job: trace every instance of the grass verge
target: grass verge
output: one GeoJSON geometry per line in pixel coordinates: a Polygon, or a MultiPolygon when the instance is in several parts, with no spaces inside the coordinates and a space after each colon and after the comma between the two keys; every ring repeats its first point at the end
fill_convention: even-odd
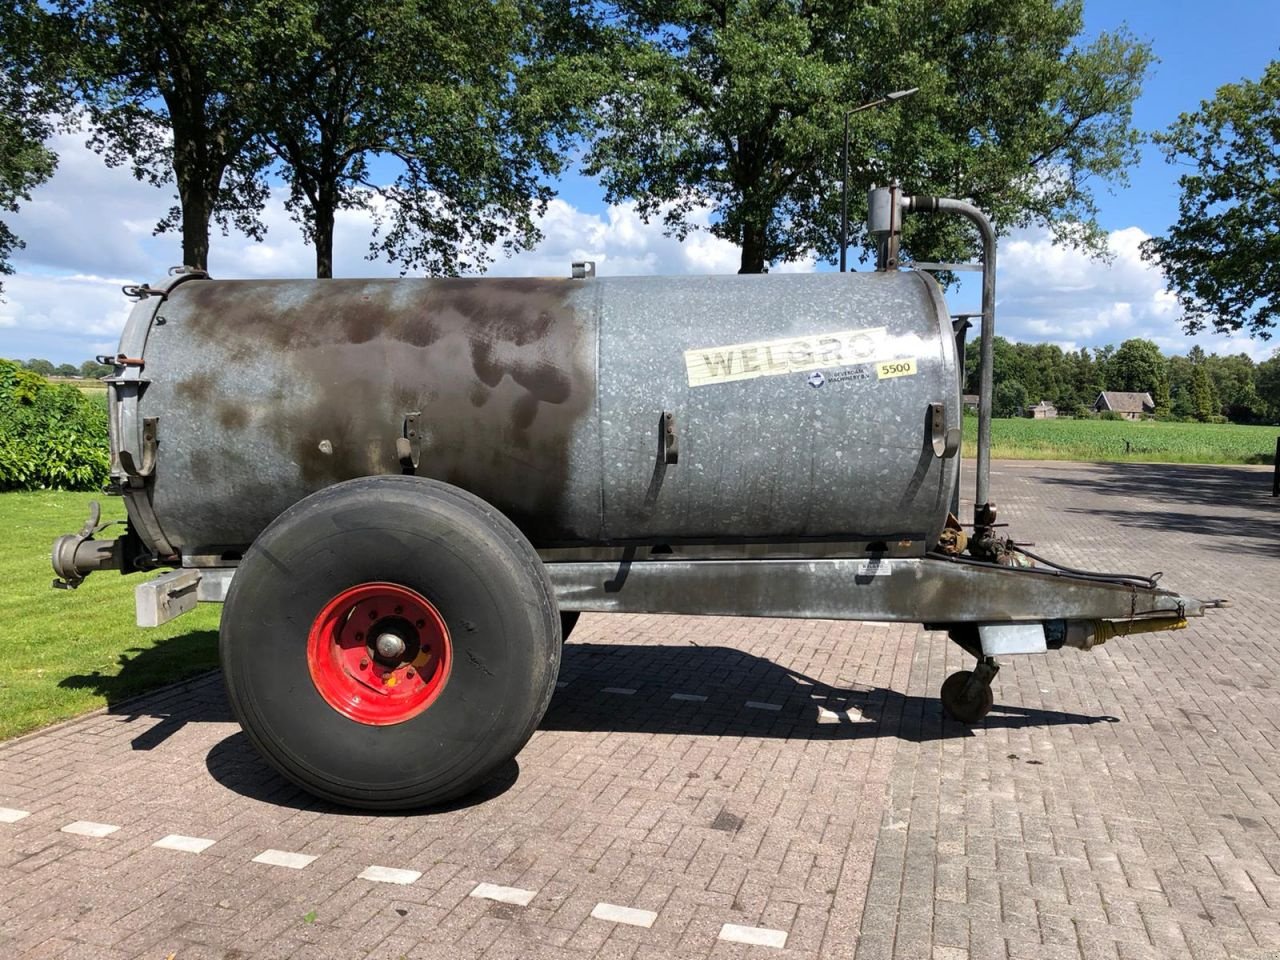
{"type": "Polygon", "coordinates": [[[207,604],[163,627],[143,630],[134,625],[133,589],[149,574],[123,576],[110,570],[94,574],[76,591],[51,590],[50,545],[57,536],[77,530],[88,515],[88,502],[97,498],[103,507],[103,519],[124,520],[123,502],[97,494],[42,491],[0,493],[0,523],[9,535],[11,548],[0,554],[0,581],[6,585],[0,600],[0,738],[12,737],[211,669],[217,665],[217,626],[220,606],[207,604]]]}
{"type": "MultiPolygon", "coordinates": [[[[996,459],[1035,459],[1095,462],[1158,462],[1199,464],[1273,464],[1280,426],[1260,426],[1142,421],[996,419],[992,421],[992,456],[996,459]]],[[[977,417],[964,417],[964,449],[970,457],[976,449],[977,417]]]]}

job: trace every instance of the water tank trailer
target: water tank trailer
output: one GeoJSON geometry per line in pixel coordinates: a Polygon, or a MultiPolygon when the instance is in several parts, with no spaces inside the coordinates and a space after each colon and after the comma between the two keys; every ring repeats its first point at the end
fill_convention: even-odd
{"type": "Polygon", "coordinates": [[[876,272],[712,277],[596,278],[589,264],[575,265],[574,278],[218,281],[192,270],[128,291],[136,298],[108,379],[113,490],[124,497],[129,521],[123,537],[100,540],[97,507],[82,530],[54,543],[56,585],[74,587],[94,569],[173,569],[137,587],[138,624],[159,625],[205,601],[222,602],[220,654],[230,705],[251,741],[279,772],[320,797],[363,808],[414,808],[449,800],[487,781],[532,736],[554,692],[563,641],[581,611],[909,621],[945,631],[977,660],[942,685],[942,704],[953,718],[974,724],[990,710],[997,656],[1090,647],[1114,635],[1178,628],[1213,605],[1158,588],[1152,578],[1086,573],[1031,560],[999,530],[988,490],[996,238],[984,216],[965,202],[871,191],[869,226],[881,244],[876,272]],[[955,212],[976,222],[984,238],[979,430],[973,523],[958,523],[964,340],[929,272],[898,269],[898,225],[909,211],[955,212]]]}

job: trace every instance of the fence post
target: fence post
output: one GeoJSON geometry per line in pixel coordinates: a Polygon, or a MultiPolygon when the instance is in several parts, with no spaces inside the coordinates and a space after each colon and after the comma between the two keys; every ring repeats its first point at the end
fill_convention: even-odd
{"type": "Polygon", "coordinates": [[[1276,452],[1274,460],[1273,490],[1272,497],[1280,497],[1280,437],[1277,437],[1276,452]]]}

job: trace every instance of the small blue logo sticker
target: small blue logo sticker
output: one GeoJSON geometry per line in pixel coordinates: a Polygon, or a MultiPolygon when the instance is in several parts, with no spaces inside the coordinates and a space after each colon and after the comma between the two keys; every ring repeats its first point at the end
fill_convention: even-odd
{"type": "Polygon", "coordinates": [[[814,388],[821,388],[826,382],[826,378],[821,371],[813,371],[806,379],[810,386],[814,388]]]}

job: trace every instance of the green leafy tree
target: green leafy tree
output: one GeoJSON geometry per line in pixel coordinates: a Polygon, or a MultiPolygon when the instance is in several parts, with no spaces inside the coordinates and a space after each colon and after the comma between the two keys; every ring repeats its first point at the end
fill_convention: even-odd
{"type": "Polygon", "coordinates": [[[1266,415],[1270,422],[1280,423],[1280,351],[1269,359],[1258,365],[1256,373],[1256,389],[1262,402],[1266,408],[1266,415]]]}
{"type": "Polygon", "coordinates": [[[50,361],[40,358],[31,358],[23,365],[26,370],[44,377],[49,377],[55,375],[55,367],[50,361]]]}
{"type": "MultiPolygon", "coordinates": [[[[1122,181],[1139,139],[1130,126],[1131,110],[1152,54],[1123,31],[1081,43],[1082,7],[1080,0],[845,2],[778,3],[774,0],[620,0],[606,7],[584,3],[578,16],[596,19],[597,35],[608,39],[610,71],[624,82],[587,91],[598,100],[600,129],[586,156],[586,172],[601,177],[610,202],[632,199],[645,219],[658,216],[677,237],[698,227],[698,208],[711,208],[711,233],[742,245],[740,272],[760,272],[771,262],[796,260],[810,251],[837,259],[839,163],[844,111],[901,87],[919,87],[919,94],[891,108],[857,114],[852,123],[851,195],[898,175],[909,193],[966,196],[991,213],[1003,229],[1045,223],[1061,238],[1102,249],[1089,182],[1122,181]]],[[[976,246],[962,226],[949,218],[909,218],[903,247],[922,256],[965,256],[976,246]]],[[[855,227],[854,243],[866,241],[861,227],[855,227]]]]}
{"type": "Polygon", "coordinates": [[[181,231],[183,264],[206,269],[211,221],[261,240],[264,229],[258,215],[268,194],[262,174],[270,158],[260,144],[251,107],[258,82],[257,47],[283,38],[290,3],[276,5],[256,0],[57,0],[58,47],[66,72],[95,125],[91,143],[111,166],[128,164],[137,179],[159,186],[175,183],[178,202],[157,225],[157,232],[181,231]]]}
{"type": "Polygon", "coordinates": [[[1215,395],[1221,405],[1221,412],[1234,422],[1251,422],[1264,405],[1255,388],[1256,365],[1246,353],[1226,356],[1210,355],[1205,361],[1206,370],[1213,385],[1215,395]]]}
{"type": "MultiPolygon", "coordinates": [[[[26,0],[0,4],[0,214],[17,212],[21,202],[30,199],[30,191],[51,177],[56,166],[57,158],[44,144],[54,130],[53,116],[65,107],[63,97],[40,52],[46,44],[44,29],[46,21],[37,3],[26,0]]],[[[25,244],[4,221],[0,220],[0,275],[12,273],[11,253],[25,244]]]]}
{"type": "Polygon", "coordinates": [[[993,416],[1005,418],[1022,417],[1028,404],[1028,394],[1024,385],[1019,380],[1009,380],[998,384],[994,387],[992,402],[993,416]]]}
{"type": "Polygon", "coordinates": [[[316,250],[317,276],[332,276],[334,219],[339,210],[362,209],[373,215],[376,233],[369,256],[383,255],[409,269],[444,275],[484,266],[495,244],[510,252],[529,246],[539,238],[534,221],[552,194],[546,178],[561,169],[560,147],[569,100],[579,92],[543,58],[541,24],[533,4],[507,0],[468,5],[401,0],[370,3],[347,0],[295,0],[286,38],[257,51],[262,80],[255,104],[266,142],[279,160],[290,191],[288,205],[316,250]]]}
{"type": "Polygon", "coordinates": [[[1169,130],[1156,136],[1170,162],[1195,168],[1178,179],[1181,190],[1178,220],[1164,237],[1151,238],[1143,245],[1143,255],[1162,267],[1170,289],[1179,299],[1188,333],[1211,327],[1220,332],[1242,330],[1266,338],[1280,313],[1280,202],[1280,64],[1280,60],[1270,63],[1259,81],[1245,80],[1219,88],[1212,100],[1203,101],[1197,111],[1182,114],[1169,130]]]}
{"type": "Polygon", "coordinates": [[[1213,386],[1204,364],[1197,364],[1193,370],[1191,385],[1191,404],[1197,419],[1203,421],[1207,421],[1218,415],[1218,405],[1213,390],[1213,386]]]}
{"type": "Polygon", "coordinates": [[[86,360],[80,366],[78,371],[81,376],[87,379],[97,379],[107,376],[113,372],[113,367],[102,364],[94,360],[86,360]]]}
{"type": "Polygon", "coordinates": [[[1162,381],[1167,382],[1165,359],[1154,342],[1138,337],[1123,342],[1110,359],[1107,369],[1107,379],[1108,389],[1127,392],[1150,392],[1154,396],[1162,381]]]}

